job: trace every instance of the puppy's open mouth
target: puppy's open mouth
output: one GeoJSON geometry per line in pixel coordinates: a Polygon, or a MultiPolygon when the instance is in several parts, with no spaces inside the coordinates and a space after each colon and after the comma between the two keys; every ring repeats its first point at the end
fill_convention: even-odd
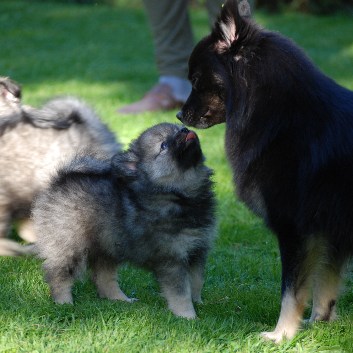
{"type": "Polygon", "coordinates": [[[188,141],[197,139],[197,135],[192,131],[189,131],[187,135],[186,136],[185,142],[186,140],[186,142],[188,141]]]}
{"type": "Polygon", "coordinates": [[[183,128],[180,135],[177,143],[177,147],[175,151],[176,152],[176,156],[181,166],[185,169],[187,169],[197,165],[202,159],[202,154],[199,141],[197,134],[193,131],[188,130],[187,128],[183,128]]]}

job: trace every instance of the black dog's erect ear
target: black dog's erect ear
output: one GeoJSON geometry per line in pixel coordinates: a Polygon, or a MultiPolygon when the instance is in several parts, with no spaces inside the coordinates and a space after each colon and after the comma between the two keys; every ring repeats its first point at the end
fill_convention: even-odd
{"type": "Polygon", "coordinates": [[[219,17],[216,23],[214,28],[213,33],[218,39],[216,47],[217,51],[223,52],[227,50],[238,40],[245,23],[243,17],[250,17],[251,12],[250,10],[250,6],[247,0],[243,0],[239,2],[239,4],[237,0],[227,0],[223,6],[219,17]]]}
{"type": "Polygon", "coordinates": [[[137,178],[137,157],[134,153],[130,151],[122,152],[116,154],[112,159],[111,163],[113,176],[118,179],[127,181],[131,181],[137,178]]]}

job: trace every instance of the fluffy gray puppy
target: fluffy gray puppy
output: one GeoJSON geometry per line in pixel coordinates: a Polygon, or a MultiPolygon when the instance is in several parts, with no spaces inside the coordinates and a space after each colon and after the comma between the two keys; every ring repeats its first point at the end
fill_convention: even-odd
{"type": "Polygon", "coordinates": [[[21,90],[19,85],[8,78],[0,77],[0,238],[0,255],[19,255],[24,253],[28,250],[17,242],[7,239],[11,223],[15,220],[19,221],[18,231],[20,236],[27,241],[33,242],[35,238],[29,218],[32,200],[39,191],[48,186],[51,174],[53,174],[61,163],[77,154],[81,150],[89,151],[102,158],[110,158],[121,148],[114,136],[85,103],[73,97],[57,98],[50,101],[41,108],[37,109],[21,104],[21,90]]]}
{"type": "Polygon", "coordinates": [[[88,266],[92,271],[92,278],[101,297],[116,300],[133,301],[122,292],[117,283],[117,267],[125,261],[153,271],[171,310],[175,315],[190,318],[196,317],[192,301],[200,302],[207,254],[215,234],[214,197],[210,178],[212,171],[204,165],[204,160],[197,135],[187,129],[177,125],[163,123],[148,129],[130,145],[129,149],[114,156],[110,162],[98,160],[91,157],[78,157],[60,171],[47,190],[41,193],[34,203],[32,214],[38,238],[35,249],[40,258],[44,259],[43,269],[54,301],[58,303],[73,303],[71,291],[74,281],[88,266]]]}

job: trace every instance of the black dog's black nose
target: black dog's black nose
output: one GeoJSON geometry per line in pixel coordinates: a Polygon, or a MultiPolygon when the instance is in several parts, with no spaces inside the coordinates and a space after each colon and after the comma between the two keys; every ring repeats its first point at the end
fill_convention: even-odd
{"type": "Polygon", "coordinates": [[[184,127],[179,131],[183,133],[187,133],[190,131],[185,127],[184,127]]]}
{"type": "Polygon", "coordinates": [[[180,121],[182,118],[182,111],[179,111],[176,115],[176,116],[180,121]]]}

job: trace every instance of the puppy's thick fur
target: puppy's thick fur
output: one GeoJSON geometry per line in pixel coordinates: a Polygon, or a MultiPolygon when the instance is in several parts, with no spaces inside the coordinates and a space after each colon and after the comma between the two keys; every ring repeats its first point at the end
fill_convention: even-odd
{"type": "Polygon", "coordinates": [[[189,75],[193,89],[178,118],[188,125],[204,128],[220,123],[226,122],[226,151],[234,173],[234,178],[239,196],[254,212],[262,217],[277,236],[281,253],[282,269],[282,300],[280,316],[275,330],[263,334],[268,338],[278,342],[284,337],[292,338],[297,330],[312,286],[313,304],[310,321],[323,320],[328,321],[334,318],[342,268],[353,252],[353,92],[340,86],[317,69],[301,50],[291,41],[277,33],[261,29],[250,20],[240,17],[235,1],[228,1],[223,8],[219,19],[210,35],[205,38],[195,47],[189,62],[189,75]]]}
{"type": "Polygon", "coordinates": [[[207,254],[215,233],[214,200],[210,178],[212,173],[204,164],[199,141],[195,133],[177,125],[164,123],[150,128],[131,144],[129,149],[114,156],[111,163],[88,157],[79,157],[71,162],[65,169],[61,170],[48,189],[40,195],[34,204],[33,217],[36,231],[39,235],[35,248],[41,258],[45,259],[43,268],[54,300],[58,303],[73,303],[71,288],[75,279],[88,266],[92,271],[92,278],[96,285],[100,296],[108,299],[132,301],[120,289],[116,281],[116,269],[122,263],[127,261],[150,270],[156,275],[169,307],[174,314],[188,318],[196,317],[192,301],[201,302],[201,291],[204,279],[204,270],[207,254]]]}
{"type": "Polygon", "coordinates": [[[19,221],[19,236],[28,241],[33,242],[35,238],[29,219],[31,202],[37,193],[48,185],[50,177],[62,162],[72,157],[80,150],[90,151],[104,158],[111,158],[120,148],[114,136],[87,105],[76,98],[70,97],[53,99],[39,109],[21,105],[21,90],[19,85],[8,78],[0,77],[0,237],[0,255],[16,255],[23,254],[28,249],[15,242],[5,238],[8,234],[11,223],[15,220],[19,221]]]}

